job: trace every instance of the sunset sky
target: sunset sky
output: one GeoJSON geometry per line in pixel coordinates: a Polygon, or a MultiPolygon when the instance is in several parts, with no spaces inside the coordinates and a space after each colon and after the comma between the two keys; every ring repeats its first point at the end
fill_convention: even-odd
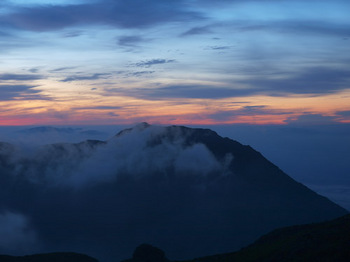
{"type": "Polygon", "coordinates": [[[126,124],[143,121],[168,124],[214,124],[237,123],[262,124],[285,124],[304,121],[318,123],[350,122],[350,1],[346,0],[265,0],[259,1],[247,0],[76,0],[1,0],[0,5],[0,125],[126,124]]]}

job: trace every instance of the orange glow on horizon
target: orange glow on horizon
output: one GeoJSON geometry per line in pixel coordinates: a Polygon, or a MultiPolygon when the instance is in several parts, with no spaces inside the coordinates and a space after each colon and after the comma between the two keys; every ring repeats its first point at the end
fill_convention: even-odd
{"type": "Polygon", "coordinates": [[[0,119],[0,125],[4,126],[9,125],[104,125],[131,124],[144,121],[157,124],[206,125],[229,124],[253,124],[257,125],[272,124],[281,125],[286,124],[286,119],[295,119],[304,114],[316,114],[333,117],[340,123],[350,123],[349,118],[338,116],[336,112],[349,110],[349,103],[350,91],[343,91],[342,93],[319,96],[311,96],[307,97],[299,95],[284,97],[255,96],[247,97],[235,97],[220,99],[188,99],[148,100],[129,97],[111,96],[98,96],[93,99],[87,96],[68,100],[20,100],[4,101],[0,103],[1,112],[0,119]]]}

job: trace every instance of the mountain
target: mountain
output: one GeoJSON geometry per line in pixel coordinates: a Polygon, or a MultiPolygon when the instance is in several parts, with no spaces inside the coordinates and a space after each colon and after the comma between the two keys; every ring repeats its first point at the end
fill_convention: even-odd
{"type": "MultiPolygon", "coordinates": [[[[277,229],[261,237],[254,243],[236,252],[221,254],[184,261],[181,262],[263,262],[283,262],[298,261],[302,262],[317,261],[319,262],[350,261],[350,251],[349,247],[350,239],[350,215],[347,215],[327,222],[301,225],[277,229]]],[[[121,261],[124,262],[170,262],[166,258],[165,253],[158,248],[145,244],[143,244],[135,249],[132,259],[121,261]]]]}
{"type": "Polygon", "coordinates": [[[61,252],[63,253],[55,253],[41,254],[22,256],[14,256],[0,255],[0,261],[3,262],[97,262],[99,261],[95,259],[86,255],[74,253],[65,253],[61,252]]]}
{"type": "Polygon", "coordinates": [[[242,262],[258,262],[267,261],[271,262],[298,261],[302,262],[315,261],[323,262],[346,261],[350,261],[350,214],[337,219],[321,223],[294,226],[278,229],[261,237],[253,244],[237,252],[230,253],[200,258],[181,262],[225,262],[229,261],[242,262]]]}
{"type": "Polygon", "coordinates": [[[147,244],[142,244],[136,248],[131,259],[125,260],[121,262],[170,262],[166,257],[164,252],[160,249],[151,245],[147,244]]]}
{"type": "Polygon", "coordinates": [[[50,250],[71,250],[97,257],[101,262],[118,261],[126,258],[139,243],[150,243],[156,246],[162,246],[171,259],[187,259],[238,250],[270,231],[280,227],[325,221],[347,214],[346,210],[294,180],[252,148],[231,139],[221,137],[212,130],[178,126],[160,127],[143,123],[132,128],[123,130],[107,141],[90,140],[79,143],[58,143],[27,149],[19,148],[6,143],[0,144],[0,230],[12,236],[10,241],[0,234],[0,253],[31,252],[46,252],[50,250]]]}
{"type": "Polygon", "coordinates": [[[106,139],[109,135],[105,132],[96,130],[77,127],[63,127],[41,126],[35,127],[22,129],[12,133],[12,134],[7,136],[11,139],[16,143],[31,144],[39,144],[41,145],[54,143],[67,142],[73,143],[89,139],[106,139]]]}
{"type": "Polygon", "coordinates": [[[70,134],[83,131],[82,130],[82,128],[59,128],[48,126],[38,126],[40,127],[35,127],[21,130],[17,131],[19,133],[26,134],[30,134],[47,133],[66,133],[70,134]]]}

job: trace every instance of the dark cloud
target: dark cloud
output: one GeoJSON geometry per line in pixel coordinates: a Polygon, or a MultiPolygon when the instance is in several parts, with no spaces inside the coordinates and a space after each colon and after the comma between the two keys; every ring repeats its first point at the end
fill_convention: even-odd
{"type": "Polygon", "coordinates": [[[175,85],[171,86],[167,86],[158,88],[139,88],[129,89],[115,88],[107,90],[110,92],[115,92],[123,95],[142,98],[152,100],[164,99],[169,98],[197,98],[216,99],[220,98],[238,96],[245,95],[247,91],[245,90],[217,87],[212,86],[192,85],[175,85]]]}
{"type": "Polygon", "coordinates": [[[202,26],[200,27],[196,27],[192,28],[181,34],[181,36],[190,36],[194,35],[209,34],[214,32],[212,31],[210,26],[202,26]]]}
{"type": "Polygon", "coordinates": [[[185,1],[157,0],[149,1],[137,0],[133,1],[113,0],[102,0],[95,3],[75,5],[43,5],[35,7],[19,8],[14,12],[2,18],[2,23],[8,23],[21,29],[36,31],[46,31],[57,30],[72,26],[83,24],[88,24],[107,25],[124,28],[142,28],[170,22],[181,21],[189,21],[203,19],[199,13],[193,11],[189,11],[186,7],[185,1]]]}
{"type": "Polygon", "coordinates": [[[133,35],[135,36],[122,36],[118,38],[118,45],[128,47],[135,47],[139,45],[141,43],[145,42],[146,40],[140,36],[139,36],[133,35]]]}
{"type": "Polygon", "coordinates": [[[69,70],[71,69],[75,69],[77,67],[62,67],[58,68],[55,69],[49,71],[51,72],[57,72],[69,70]]]}
{"type": "MultiPolygon", "coordinates": [[[[317,68],[310,68],[284,77],[269,79],[263,76],[254,78],[252,77],[230,83],[223,87],[218,87],[214,85],[195,85],[182,84],[151,88],[136,88],[132,89],[120,88],[115,88],[107,89],[108,92],[114,92],[123,95],[152,100],[171,98],[193,98],[216,99],[228,97],[242,97],[252,95],[284,96],[292,94],[319,95],[333,93],[343,90],[350,87],[350,71],[341,69],[326,68],[321,67],[317,68]]],[[[141,64],[147,65],[147,62],[141,64]]],[[[153,60],[151,60],[151,65],[153,60]]]]}
{"type": "Polygon", "coordinates": [[[120,115],[114,112],[108,112],[108,115],[112,117],[119,117],[120,115]]]}
{"type": "Polygon", "coordinates": [[[308,68],[293,75],[279,79],[256,78],[244,80],[240,83],[243,83],[251,85],[253,89],[247,89],[247,95],[257,93],[261,93],[273,96],[282,96],[288,94],[305,94],[316,95],[332,93],[348,88],[350,88],[350,70],[321,67],[314,68],[308,68]]]}
{"type": "Polygon", "coordinates": [[[96,80],[110,76],[110,74],[104,73],[96,73],[92,75],[75,75],[64,78],[66,79],[59,80],[62,82],[82,81],[87,80],[96,80]]]}
{"type": "Polygon", "coordinates": [[[285,122],[291,125],[316,125],[320,125],[335,124],[337,119],[337,117],[333,116],[327,116],[320,114],[305,114],[301,115],[296,118],[295,117],[291,117],[285,120],[285,122]]]}
{"type": "Polygon", "coordinates": [[[164,59],[152,59],[150,60],[143,61],[136,63],[135,62],[135,66],[140,67],[150,67],[154,65],[165,64],[169,63],[173,63],[177,60],[171,59],[170,60],[164,59]]]}
{"type": "MultiPolygon", "coordinates": [[[[24,97],[25,95],[26,99],[28,95],[29,99],[31,95],[36,94],[40,92],[40,90],[34,90],[33,88],[37,87],[36,86],[26,85],[0,85],[0,101],[8,100],[12,100],[13,98],[20,97],[24,97]]],[[[37,95],[35,99],[41,98],[43,97],[38,96],[37,95]]]]}
{"type": "Polygon", "coordinates": [[[224,121],[233,120],[241,116],[251,116],[282,115],[288,115],[293,113],[293,112],[277,110],[268,108],[267,106],[261,105],[259,106],[245,106],[236,110],[220,111],[213,114],[208,115],[208,117],[217,121],[219,120],[224,121]]]}
{"type": "Polygon", "coordinates": [[[39,68],[32,68],[28,70],[29,72],[33,73],[37,73],[39,70],[39,68]]]}
{"type": "Polygon", "coordinates": [[[14,81],[27,81],[36,80],[44,78],[44,77],[40,75],[28,74],[0,74],[0,80],[9,81],[13,80],[14,81]]]}
{"type": "Polygon", "coordinates": [[[154,73],[156,71],[135,71],[137,72],[132,72],[127,74],[127,76],[140,77],[149,75],[154,73]]]}
{"type": "Polygon", "coordinates": [[[89,107],[76,107],[71,109],[87,109],[91,110],[89,109],[95,110],[93,109],[100,110],[109,110],[120,109],[123,107],[115,106],[93,106],[89,107]]]}
{"type": "Polygon", "coordinates": [[[286,34],[292,34],[298,36],[322,35],[326,36],[347,37],[350,35],[350,28],[348,24],[336,23],[328,22],[317,20],[286,20],[274,21],[273,23],[269,22],[255,21],[254,20],[240,21],[238,20],[231,23],[223,24],[217,26],[222,26],[226,27],[231,28],[238,32],[261,31],[269,31],[277,33],[286,34]]]}
{"type": "Polygon", "coordinates": [[[348,111],[337,111],[336,114],[340,116],[346,117],[350,117],[350,110],[346,110],[348,111]]]}
{"type": "Polygon", "coordinates": [[[83,34],[81,31],[74,31],[70,32],[66,33],[65,32],[64,37],[68,38],[77,37],[83,34]]]}
{"type": "Polygon", "coordinates": [[[302,21],[298,20],[296,21],[282,21],[274,25],[276,26],[270,25],[268,26],[269,28],[273,27],[277,30],[283,33],[283,32],[297,34],[304,34],[311,35],[309,34],[324,35],[331,35],[341,37],[346,37],[350,35],[350,24],[340,24],[321,21],[310,20],[302,21]]]}
{"type": "Polygon", "coordinates": [[[231,46],[210,46],[209,48],[212,50],[217,50],[222,51],[223,50],[227,50],[231,48],[231,46]]]}
{"type": "Polygon", "coordinates": [[[346,38],[350,36],[350,28],[349,24],[332,22],[319,20],[287,19],[270,22],[268,21],[262,21],[252,19],[248,20],[234,20],[212,24],[209,26],[195,27],[183,33],[182,36],[210,33],[218,29],[225,29],[235,33],[253,32],[258,31],[282,34],[291,34],[297,37],[300,36],[332,36],[346,38]]]}

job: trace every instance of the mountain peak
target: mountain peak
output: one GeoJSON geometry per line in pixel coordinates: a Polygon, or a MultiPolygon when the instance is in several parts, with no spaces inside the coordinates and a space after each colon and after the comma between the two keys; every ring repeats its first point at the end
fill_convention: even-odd
{"type": "MultiPolygon", "coordinates": [[[[94,140],[78,143],[67,143],[41,147],[38,151],[22,156],[8,149],[8,145],[0,143],[0,172],[2,180],[0,190],[3,209],[0,210],[0,220],[5,221],[0,227],[17,232],[17,228],[30,228],[18,237],[16,244],[21,245],[35,240],[33,236],[41,236],[40,243],[50,243],[50,248],[62,248],[62,242],[67,247],[98,256],[111,256],[105,261],[116,261],[129,255],[128,250],[141,240],[164,248],[170,258],[184,259],[232,251],[248,244],[270,230],[280,227],[322,221],[344,215],[347,211],[294,180],[252,148],[231,139],[222,137],[208,129],[192,128],[181,126],[155,126],[142,123],[134,127],[121,131],[116,137],[105,142],[94,140]],[[13,218],[17,218],[19,225],[12,224],[13,218]],[[101,245],[96,247],[96,240],[101,245]]],[[[0,244],[8,242],[0,235],[0,244]]],[[[154,249],[147,247],[142,254],[154,249]]]]}

